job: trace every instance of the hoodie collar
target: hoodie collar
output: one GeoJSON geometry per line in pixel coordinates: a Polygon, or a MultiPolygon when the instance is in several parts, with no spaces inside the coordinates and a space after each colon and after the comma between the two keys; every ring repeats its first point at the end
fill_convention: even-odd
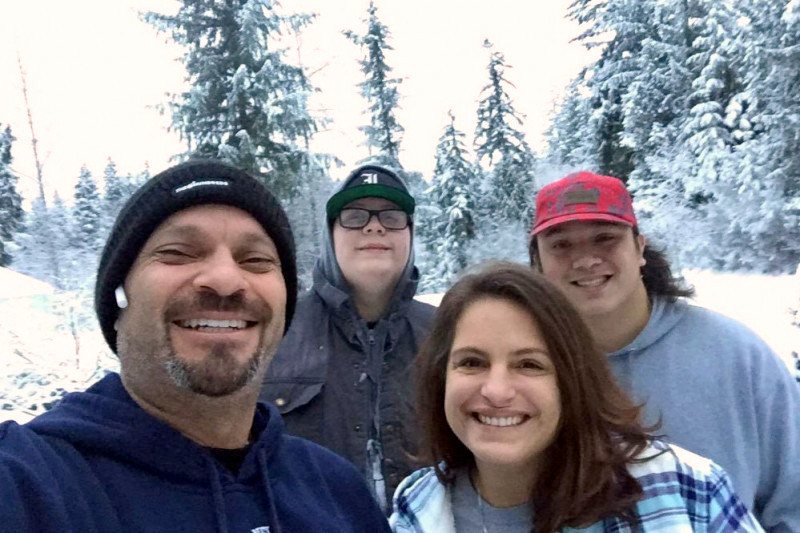
{"type": "MultiPolygon", "coordinates": [[[[327,224],[327,229],[323,237],[323,252],[315,265],[313,275],[313,289],[334,312],[350,319],[358,316],[354,307],[350,302],[350,289],[336,259],[333,243],[331,225],[327,224]]],[[[394,290],[385,316],[389,316],[413,298],[416,293],[419,277],[419,272],[415,265],[414,238],[413,225],[409,225],[411,242],[408,260],[394,290]]]]}
{"type": "MultiPolygon", "coordinates": [[[[164,422],[145,412],[127,393],[118,374],[110,373],[85,391],[69,394],[53,409],[31,421],[28,426],[40,434],[58,438],[69,442],[77,448],[111,457],[139,468],[158,471],[165,479],[200,484],[208,483],[208,460],[213,459],[207,450],[164,422]]],[[[238,478],[243,481],[261,474],[256,458],[257,453],[266,452],[269,457],[277,447],[283,430],[283,423],[278,414],[269,406],[259,403],[254,416],[252,434],[256,438],[241,468],[238,478]]]]}
{"type": "Polygon", "coordinates": [[[672,303],[663,297],[657,296],[652,297],[652,306],[650,316],[645,327],[630,344],[616,351],[609,354],[610,357],[624,356],[630,353],[646,349],[655,343],[670,331],[682,318],[688,303],[680,300],[672,303]]]}

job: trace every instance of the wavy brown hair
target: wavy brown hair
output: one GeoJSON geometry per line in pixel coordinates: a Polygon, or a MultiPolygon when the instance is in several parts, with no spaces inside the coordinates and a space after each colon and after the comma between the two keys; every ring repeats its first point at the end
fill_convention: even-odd
{"type": "Polygon", "coordinates": [[[584,527],[607,516],[622,516],[633,524],[638,522],[633,508],[642,495],[642,488],[626,468],[648,445],[650,437],[640,421],[640,407],[635,405],[615,382],[605,358],[594,345],[590,332],[575,309],[562,294],[541,275],[527,266],[509,263],[492,263],[459,280],[445,295],[436,313],[432,329],[417,358],[417,411],[423,431],[423,445],[421,449],[443,483],[451,483],[458,469],[474,466],[474,456],[452,431],[445,418],[444,401],[447,366],[457,324],[465,309],[474,302],[484,298],[499,298],[514,303],[528,312],[541,331],[555,368],[562,409],[559,431],[545,453],[547,457],[532,489],[531,502],[535,509],[533,528],[536,532],[552,533],[563,527],[584,527]]]}

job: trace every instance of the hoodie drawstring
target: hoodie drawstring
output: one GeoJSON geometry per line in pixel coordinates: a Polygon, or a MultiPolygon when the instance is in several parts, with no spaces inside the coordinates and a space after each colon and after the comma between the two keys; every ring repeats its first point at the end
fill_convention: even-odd
{"type": "Polygon", "coordinates": [[[270,533],[281,533],[282,531],[278,518],[277,510],[275,506],[275,501],[269,480],[267,464],[266,452],[263,448],[258,451],[257,456],[261,472],[261,481],[264,489],[264,493],[267,501],[269,529],[270,533]]]}
{"type": "Polygon", "coordinates": [[[206,462],[208,467],[213,500],[213,506],[217,530],[220,533],[228,533],[225,509],[225,505],[222,487],[216,465],[213,460],[209,459],[206,462]]]}

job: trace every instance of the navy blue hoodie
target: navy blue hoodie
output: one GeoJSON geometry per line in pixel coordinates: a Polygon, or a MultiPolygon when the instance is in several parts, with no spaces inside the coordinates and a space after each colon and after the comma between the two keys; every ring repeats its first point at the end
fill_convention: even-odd
{"type": "Polygon", "coordinates": [[[117,373],[108,375],[85,392],[69,394],[55,408],[23,426],[10,422],[0,425],[0,531],[27,532],[195,532],[265,533],[314,532],[389,532],[385,518],[375,504],[358,472],[347,461],[308,441],[285,434],[280,416],[273,407],[258,405],[253,424],[254,441],[236,476],[216,461],[211,453],[163,422],[146,413],[128,396],[117,373]]]}

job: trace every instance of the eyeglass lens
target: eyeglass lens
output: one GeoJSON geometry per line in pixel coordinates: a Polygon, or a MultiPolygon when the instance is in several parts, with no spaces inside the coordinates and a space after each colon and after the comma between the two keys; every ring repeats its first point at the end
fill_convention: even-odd
{"type": "Polygon", "coordinates": [[[339,218],[341,226],[348,229],[360,229],[368,225],[372,217],[376,216],[383,227],[387,229],[398,230],[406,228],[408,224],[408,215],[402,210],[397,209],[377,210],[370,210],[358,208],[346,208],[341,211],[339,218]]]}

